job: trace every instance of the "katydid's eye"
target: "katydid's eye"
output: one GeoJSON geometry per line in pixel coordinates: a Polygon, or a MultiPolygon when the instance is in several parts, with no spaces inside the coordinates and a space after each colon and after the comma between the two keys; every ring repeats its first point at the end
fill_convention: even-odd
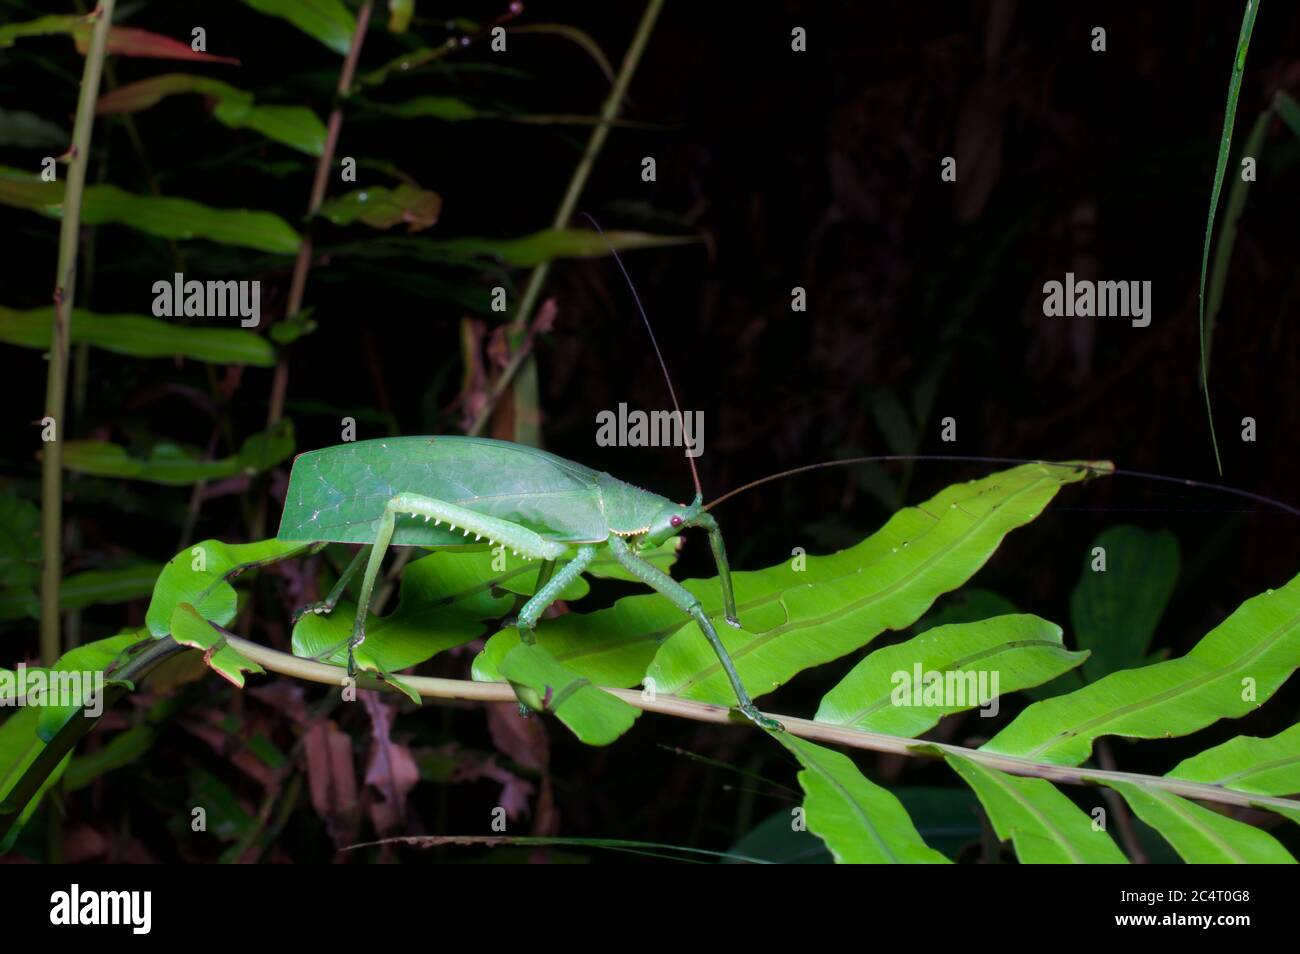
{"type": "Polygon", "coordinates": [[[670,517],[670,525],[674,528],[680,527],[683,523],[683,519],[678,515],[674,515],[670,517]]]}

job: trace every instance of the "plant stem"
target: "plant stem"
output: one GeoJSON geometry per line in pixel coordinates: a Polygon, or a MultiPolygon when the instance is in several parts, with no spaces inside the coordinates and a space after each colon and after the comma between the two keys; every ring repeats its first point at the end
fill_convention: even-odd
{"type": "MultiPolygon", "coordinates": [[[[611,125],[617,118],[627,91],[663,5],[663,0],[649,0],[632,41],[626,52],[614,84],[602,108],[600,121],[594,128],[581,158],[575,169],[552,224],[552,228],[561,229],[567,226],[606,139],[611,125]]],[[[543,262],[535,266],[530,276],[519,306],[509,328],[512,347],[518,349],[501,374],[490,397],[468,432],[472,437],[481,434],[501,397],[528,361],[531,352],[519,347],[549,271],[550,262],[543,262]]]]}
{"type": "MultiPolygon", "coordinates": [[[[307,210],[308,219],[316,213],[324,200],[338,142],[343,116],[343,102],[350,93],[373,7],[373,0],[366,0],[358,13],[353,37],[340,72],[336,100],[328,121],[325,143],[317,165],[307,210]]],[[[286,318],[292,318],[301,311],[308,274],[311,269],[314,245],[311,235],[311,224],[308,220],[295,261],[285,313],[286,318]]],[[[282,352],[274,370],[268,404],[267,429],[274,427],[282,419],[288,384],[288,362],[286,354],[282,352]]],[[[255,540],[263,538],[267,511],[266,492],[258,493],[258,501],[251,520],[250,538],[255,540]]]]}
{"type": "MultiPolygon", "coordinates": [[[[1265,796],[1228,790],[1214,785],[1135,773],[1051,764],[949,744],[877,733],[774,713],[764,713],[783,723],[787,732],[800,737],[861,749],[912,757],[940,758],[951,753],[1012,775],[1041,778],[1057,783],[1094,784],[1108,780],[1127,781],[1199,800],[1246,807],[1279,808],[1300,813],[1300,800],[1265,796]]],[[[226,639],[231,648],[269,670],[308,681],[337,686],[344,682],[343,669],[280,652],[226,633],[226,639]]],[[[609,693],[642,710],[709,723],[747,725],[731,708],[662,694],[648,701],[639,689],[604,688],[609,693]]],[[[424,698],[501,702],[517,700],[513,690],[508,683],[483,682],[403,675],[401,681],[424,698]]],[[[359,687],[398,692],[392,686],[370,678],[357,680],[359,687]]]]}
{"type": "MultiPolygon", "coordinates": [[[[350,92],[373,7],[373,0],[366,0],[357,15],[355,31],[341,70],[337,90],[337,99],[329,117],[324,147],[316,169],[307,211],[308,219],[316,213],[324,200],[340,132],[343,115],[343,102],[350,92]]],[[[295,261],[285,315],[292,318],[301,311],[307,277],[311,267],[313,248],[309,222],[295,261]]],[[[268,407],[267,427],[272,427],[281,420],[287,391],[288,365],[282,356],[275,369],[268,407]]]]}
{"type": "Polygon", "coordinates": [[[45,417],[53,421],[55,440],[46,443],[42,460],[42,551],[40,655],[44,664],[53,665],[61,651],[59,597],[62,567],[62,441],[64,437],[68,355],[75,290],[82,199],[93,130],[94,117],[107,40],[115,0],[103,0],[92,14],[96,19],[86,57],[76,113],[62,213],[45,408],[45,417]]]}

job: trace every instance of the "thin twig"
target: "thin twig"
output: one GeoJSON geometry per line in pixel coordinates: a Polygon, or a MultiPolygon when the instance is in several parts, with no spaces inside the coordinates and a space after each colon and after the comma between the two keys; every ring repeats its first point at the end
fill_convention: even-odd
{"type": "Polygon", "coordinates": [[[78,99],[62,213],[47,384],[45,416],[53,421],[56,438],[45,445],[42,461],[42,555],[40,645],[41,660],[52,666],[61,651],[59,596],[62,568],[62,442],[64,438],[68,356],[75,291],[82,200],[97,98],[115,0],[104,0],[91,15],[95,19],[78,99]]]}
{"type": "MultiPolygon", "coordinates": [[[[555,229],[565,228],[573,214],[613,122],[617,118],[627,91],[663,5],[663,0],[649,0],[635,34],[622,62],[618,76],[603,106],[598,124],[594,127],[583,154],[575,169],[552,224],[555,229]]],[[[509,327],[512,348],[519,349],[503,371],[488,401],[481,410],[468,432],[473,437],[483,431],[501,397],[527,363],[529,354],[520,348],[522,339],[527,330],[530,318],[549,272],[550,262],[541,262],[532,270],[519,307],[509,327]]]]}
{"type": "MultiPolygon", "coordinates": [[[[883,734],[773,713],[764,713],[783,723],[786,731],[800,737],[848,747],[912,757],[942,758],[946,754],[953,754],[1014,775],[1040,778],[1059,783],[1091,785],[1108,781],[1127,781],[1191,798],[1246,807],[1277,808],[1300,813],[1300,800],[1254,795],[1207,784],[1127,772],[1051,764],[944,743],[883,734]]],[[[337,686],[345,683],[345,674],[341,668],[280,652],[226,633],[228,646],[268,670],[314,682],[337,686]]],[[[717,724],[751,725],[732,708],[661,694],[650,700],[639,689],[604,688],[609,693],[642,710],[717,724]]],[[[402,675],[402,683],[424,698],[503,702],[517,700],[508,682],[482,682],[402,675]]],[[[357,686],[393,692],[400,691],[374,678],[358,679],[357,686]]]]}
{"type": "MultiPolygon", "coordinates": [[[[329,117],[325,142],[316,170],[307,210],[308,221],[318,211],[324,200],[342,123],[344,101],[350,93],[373,6],[373,0],[366,0],[358,13],[353,37],[340,72],[336,101],[329,117]]],[[[300,313],[305,293],[306,281],[313,262],[313,244],[310,221],[307,222],[295,261],[285,313],[285,318],[292,318],[300,313]]],[[[286,353],[282,351],[275,367],[268,404],[267,430],[273,427],[282,420],[288,385],[288,361],[286,353]]],[[[255,540],[263,537],[267,513],[266,494],[261,493],[250,525],[250,538],[255,540]]]]}
{"type": "MultiPolygon", "coordinates": [[[[373,0],[366,0],[357,15],[355,31],[341,70],[337,90],[337,99],[329,117],[323,151],[317,166],[307,212],[308,218],[316,214],[324,200],[343,117],[343,102],[350,93],[373,6],[373,0]]],[[[301,311],[307,277],[312,264],[313,246],[309,224],[304,233],[295,262],[285,314],[290,319],[301,311]]],[[[282,355],[275,368],[268,408],[267,428],[272,427],[281,420],[287,391],[288,368],[286,360],[282,355]]]]}

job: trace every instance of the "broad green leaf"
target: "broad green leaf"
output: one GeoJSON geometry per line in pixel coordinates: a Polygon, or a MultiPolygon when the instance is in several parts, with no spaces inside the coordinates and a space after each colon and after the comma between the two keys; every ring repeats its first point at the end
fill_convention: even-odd
{"type": "Polygon", "coordinates": [[[1021,863],[1127,863],[1127,859],[1106,832],[1094,827],[1093,819],[1046,780],[1014,776],[947,752],[945,760],[973,789],[987,813],[997,835],[1002,841],[1011,841],[1021,863]]]}
{"type": "MultiPolygon", "coordinates": [[[[72,758],[70,752],[47,777],[35,795],[24,805],[14,805],[8,800],[14,787],[62,726],[81,711],[78,706],[53,704],[55,699],[45,698],[45,704],[26,704],[0,722],[0,813],[17,812],[20,817],[0,843],[0,854],[9,851],[23,827],[38,808],[45,793],[58,783],[72,758]]],[[[69,652],[56,663],[54,673],[76,674],[81,680],[82,702],[93,702],[84,696],[98,692],[94,678],[86,685],[86,675],[101,671],[118,658],[126,648],[140,641],[145,635],[139,631],[129,631],[110,638],[85,644],[69,652]]],[[[72,692],[78,685],[60,679],[54,691],[72,692]]],[[[0,683],[15,676],[0,669],[0,683]]],[[[40,670],[48,681],[51,670],[40,670]]],[[[22,687],[24,693],[33,686],[29,682],[22,687]]],[[[7,691],[0,688],[0,695],[8,695],[7,691]]],[[[91,705],[92,716],[96,707],[91,705]]]]}
{"type": "MultiPolygon", "coordinates": [[[[1037,518],[1062,486],[1082,480],[1090,472],[1083,467],[1031,464],[947,488],[923,505],[899,510],[881,530],[853,548],[825,557],[808,557],[805,570],[796,571],[788,562],[759,572],[734,574],[742,631],[723,625],[717,627],[747,688],[755,698],[772,690],[804,669],[836,659],[863,646],[886,629],[904,629],[921,617],[941,594],[959,588],[990,558],[1008,532],[1037,518]]],[[[647,672],[659,691],[722,704],[732,701],[732,691],[718,660],[694,625],[679,624],[673,632],[625,630],[620,639],[634,645],[660,644],[647,672]]],[[[708,613],[717,614],[720,601],[716,581],[690,581],[685,585],[700,597],[708,613]]]]}
{"type": "Polygon", "coordinates": [[[1269,796],[1286,796],[1300,793],[1300,723],[1270,738],[1239,736],[1182,761],[1168,773],[1168,777],[1215,785],[1236,791],[1269,796]]]}
{"type": "Polygon", "coordinates": [[[226,126],[236,129],[247,128],[306,154],[319,157],[323,153],[327,130],[320,118],[308,108],[295,106],[258,105],[253,95],[218,80],[193,74],[165,74],[122,86],[102,94],[97,105],[98,114],[131,113],[150,108],[166,96],[180,94],[200,94],[215,100],[216,105],[212,115],[226,126]]]}
{"type": "MultiPolygon", "coordinates": [[[[542,263],[565,258],[595,258],[609,255],[609,247],[595,231],[575,229],[547,229],[524,237],[512,239],[462,238],[423,241],[424,251],[428,256],[466,259],[481,257],[495,258],[515,267],[531,267],[542,263]]],[[[640,232],[608,231],[604,235],[616,250],[663,247],[697,242],[696,237],[658,236],[640,232]]]]}
{"type": "Polygon", "coordinates": [[[156,639],[169,636],[173,613],[182,602],[192,605],[203,618],[224,626],[233,620],[236,614],[236,592],[225,576],[233,577],[247,571],[304,553],[311,545],[300,543],[286,543],[272,539],[249,544],[229,544],[216,540],[205,540],[181,552],[166,564],[158,578],[146,616],[147,629],[156,639]]]}
{"type": "MultiPolygon", "coordinates": [[[[276,351],[269,341],[249,329],[202,327],[133,314],[101,315],[75,309],[73,314],[71,342],[138,358],[160,358],[177,356],[215,364],[243,364],[260,367],[273,367],[276,362],[276,351]]],[[[21,311],[0,306],[0,342],[45,350],[49,348],[53,315],[51,307],[21,311]]]]}
{"type": "Polygon", "coordinates": [[[1266,702],[1300,664],[1300,579],[1299,575],[1281,588],[1250,598],[1183,657],[1112,674],[1073,693],[1032,704],[983,748],[989,751],[1060,764],[1077,765],[1089,757],[1094,739],[1107,735],[1152,739],[1186,735],[1221,719],[1242,716],[1266,702]]]}
{"type": "Polygon", "coordinates": [[[823,840],[838,863],[949,863],[947,857],[925,844],[903,806],[893,794],[866,779],[847,756],[784,732],[774,732],[773,737],[790,751],[803,767],[797,778],[805,793],[804,808],[807,828],[823,840]]]}
{"type": "Polygon", "coordinates": [[[906,642],[875,651],[858,665],[823,698],[815,720],[898,736],[915,737],[933,727],[945,715],[979,706],[995,716],[999,707],[988,705],[1001,695],[1044,682],[1080,664],[1088,654],[1064,649],[1060,627],[1034,615],[1015,615],[933,628],[906,642]]]}
{"type": "MultiPolygon", "coordinates": [[[[222,244],[241,246],[281,254],[296,253],[301,237],[281,218],[271,213],[241,209],[217,209],[184,199],[137,195],[107,184],[86,186],[83,197],[82,220],[84,225],[120,224],[156,236],[173,239],[205,239],[222,244]]],[[[63,182],[43,182],[37,174],[0,166],[0,203],[39,212],[53,218],[61,218],[64,187],[63,182]]]]}
{"type": "MultiPolygon", "coordinates": [[[[145,637],[138,630],[129,630],[115,636],[78,646],[60,657],[53,669],[38,670],[45,674],[47,694],[29,703],[40,709],[37,732],[43,741],[49,742],[69,720],[81,713],[83,706],[87,707],[92,717],[98,715],[102,700],[98,697],[107,680],[95,677],[118,659],[125,649],[142,641],[145,637]]],[[[29,674],[37,670],[28,669],[29,674]]]]}
{"type": "Polygon", "coordinates": [[[6,716],[0,724],[0,815],[15,812],[19,814],[19,818],[0,842],[0,855],[9,851],[23,828],[38,808],[46,792],[59,781],[70,760],[65,758],[46,779],[36,794],[24,805],[16,805],[9,801],[11,791],[34,761],[39,757],[45,746],[36,731],[40,710],[35,707],[21,707],[6,716]]]}
{"type": "Polygon", "coordinates": [[[217,209],[184,199],[134,195],[110,185],[94,185],[86,188],[83,202],[82,219],[84,225],[120,224],[164,238],[189,240],[199,238],[223,244],[247,247],[285,255],[296,253],[301,237],[281,218],[271,213],[241,209],[217,209]]]}
{"type": "Polygon", "coordinates": [[[274,426],[273,431],[249,437],[235,456],[213,460],[202,459],[195,453],[173,444],[154,445],[147,458],[132,457],[122,446],[100,441],[69,441],[64,444],[63,465],[74,472],[175,486],[186,486],[202,480],[212,480],[264,471],[291,457],[294,449],[291,421],[285,420],[274,426]]]}
{"type": "MultiPolygon", "coordinates": [[[[538,640],[552,657],[567,665],[570,660],[579,660],[583,673],[600,685],[631,686],[641,681],[649,655],[639,653],[626,654],[620,644],[610,645],[610,634],[617,633],[619,620],[624,618],[629,626],[646,620],[640,607],[634,615],[623,616],[624,609],[644,597],[619,601],[609,610],[593,614],[570,613],[539,623],[538,640]],[[599,651],[593,654],[591,640],[605,639],[605,651],[609,653],[608,666],[602,666],[599,651]],[[599,624],[593,628],[592,621],[599,617],[599,624]]],[[[516,628],[508,627],[495,634],[473,662],[472,678],[479,681],[500,681],[498,663],[520,641],[516,628]]],[[[586,571],[593,576],[639,584],[603,547],[586,571]]],[[[671,538],[658,548],[639,554],[667,574],[675,560],[679,538],[671,538]]],[[[658,600],[656,606],[647,612],[658,613],[665,624],[675,628],[681,621],[681,613],[666,601],[658,600]]],[[[566,590],[560,598],[571,601],[574,597],[566,590]]],[[[523,578],[531,583],[535,580],[535,573],[523,578]]]]}
{"type": "Polygon", "coordinates": [[[182,602],[176,606],[171,618],[170,625],[172,638],[178,643],[202,650],[205,664],[238,688],[243,688],[245,684],[244,673],[262,674],[266,671],[257,663],[244,656],[227,644],[225,636],[219,632],[189,603],[182,602]]]}
{"type": "Polygon", "coordinates": [[[33,149],[45,147],[66,148],[71,139],[70,132],[62,127],[29,111],[0,109],[0,146],[33,149]]]}
{"type": "Polygon", "coordinates": [[[321,204],[318,214],[337,225],[347,225],[359,221],[374,228],[387,229],[397,225],[406,225],[410,232],[422,231],[436,223],[442,207],[442,197],[431,191],[403,184],[394,188],[374,187],[356,190],[321,204]]]}
{"type": "Polygon", "coordinates": [[[286,19],[300,30],[314,38],[337,53],[344,55],[348,53],[356,27],[355,18],[341,0],[243,0],[246,4],[261,13],[286,19]]]}
{"type": "Polygon", "coordinates": [[[1126,781],[1106,780],[1107,786],[1121,793],[1138,818],[1158,831],[1187,863],[1232,864],[1296,864],[1295,859],[1269,834],[1246,823],[1227,817],[1167,791],[1126,781]]]}
{"type": "Polygon", "coordinates": [[[231,129],[247,128],[305,154],[317,157],[323,155],[327,133],[325,125],[313,111],[305,107],[223,101],[213,111],[214,117],[231,129]]]}
{"type": "Polygon", "coordinates": [[[1112,672],[1140,665],[1147,655],[1156,627],[1176,584],[1179,571],[1179,548],[1177,538],[1168,531],[1150,532],[1134,526],[1120,525],[1101,531],[1087,552],[1081,576],[1071,596],[1071,615],[1077,647],[1093,652],[1082,668],[1087,681],[1093,682],[1112,672]],[[1093,570],[1095,548],[1105,549],[1105,570],[1093,570]]]}
{"type": "Polygon", "coordinates": [[[500,670],[523,700],[536,711],[551,711],[583,742],[590,745],[606,745],[614,741],[631,727],[640,714],[640,710],[595,686],[585,677],[568,669],[537,646],[520,644],[511,649],[500,664],[500,670]]]}

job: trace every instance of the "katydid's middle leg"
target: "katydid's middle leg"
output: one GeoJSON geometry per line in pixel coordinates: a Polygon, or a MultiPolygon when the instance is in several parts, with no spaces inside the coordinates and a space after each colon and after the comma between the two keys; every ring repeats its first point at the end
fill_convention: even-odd
{"type": "Polygon", "coordinates": [[[736,670],[730,655],[721,641],[709,617],[703,610],[699,599],[665,573],[635,554],[621,538],[613,534],[609,538],[609,546],[618,562],[636,577],[666,597],[692,617],[714,650],[735,692],[742,713],[762,728],[779,730],[784,728],[780,722],[762,714],[753,703],[736,670]]]}
{"type": "Polygon", "coordinates": [[[535,628],[537,622],[545,611],[559,596],[567,586],[580,576],[595,556],[595,547],[588,545],[579,547],[574,558],[547,578],[533,596],[527,601],[518,614],[517,625],[521,641],[531,645],[535,640],[535,628]]]}
{"type": "Polygon", "coordinates": [[[291,620],[295,623],[302,617],[310,613],[321,614],[330,614],[342,596],[351,580],[358,570],[369,551],[369,545],[363,545],[352,558],[340,575],[338,581],[323,600],[303,605],[294,614],[291,620]]]}

